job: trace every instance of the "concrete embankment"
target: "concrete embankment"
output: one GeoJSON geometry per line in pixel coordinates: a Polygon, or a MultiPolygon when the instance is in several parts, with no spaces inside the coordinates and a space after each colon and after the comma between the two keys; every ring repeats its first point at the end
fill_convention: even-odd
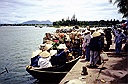
{"type": "MultiPolygon", "coordinates": [[[[99,67],[94,69],[95,68],[89,68],[85,66],[89,65],[89,62],[86,62],[85,59],[82,59],[78,60],[78,61],[69,72],[61,81],[60,84],[66,84],[67,81],[68,83],[68,81],[76,79],[81,81],[84,84],[124,84],[128,83],[128,77],[127,79],[128,71],[127,73],[128,69],[128,67],[127,63],[128,65],[127,59],[128,53],[126,52],[121,52],[121,54],[120,55],[116,55],[115,52],[115,45],[114,42],[111,46],[109,51],[107,52],[106,52],[108,56],[109,60],[104,63],[104,66],[102,62],[101,66],[100,64],[99,67]],[[81,75],[83,65],[84,66],[87,68],[88,75],[81,75]]],[[[122,48],[124,46],[123,44],[122,48]]]]}

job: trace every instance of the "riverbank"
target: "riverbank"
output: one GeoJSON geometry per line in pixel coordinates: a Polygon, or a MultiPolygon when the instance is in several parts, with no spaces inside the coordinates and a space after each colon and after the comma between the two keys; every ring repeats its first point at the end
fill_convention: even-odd
{"type": "Polygon", "coordinates": [[[122,53],[120,55],[116,55],[114,50],[115,46],[114,42],[111,46],[109,51],[107,52],[106,52],[108,56],[109,60],[105,62],[104,66],[102,63],[98,68],[93,69],[85,66],[89,65],[89,62],[87,62],[83,59],[80,59],[74,66],[70,71],[62,80],[60,83],[61,84],[63,84],[68,81],[76,79],[83,82],[83,84],[127,84],[128,82],[128,71],[127,73],[128,69],[128,65],[127,58],[128,53],[124,52],[120,52],[122,53]],[[87,68],[88,75],[81,75],[83,65],[84,66],[87,68]]]}

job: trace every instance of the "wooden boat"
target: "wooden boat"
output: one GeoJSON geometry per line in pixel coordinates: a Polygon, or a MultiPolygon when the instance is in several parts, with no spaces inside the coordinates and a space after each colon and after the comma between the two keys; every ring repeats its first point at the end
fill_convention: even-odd
{"type": "Polygon", "coordinates": [[[80,56],[78,57],[73,60],[69,62],[67,62],[64,64],[60,66],[46,68],[40,69],[35,69],[29,67],[31,66],[26,67],[26,71],[36,79],[43,83],[59,83],[71,69],[76,63],[80,58],[80,56]]]}

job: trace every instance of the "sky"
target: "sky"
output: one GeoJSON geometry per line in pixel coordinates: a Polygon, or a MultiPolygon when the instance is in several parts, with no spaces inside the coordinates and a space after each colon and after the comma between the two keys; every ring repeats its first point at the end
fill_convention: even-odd
{"type": "Polygon", "coordinates": [[[122,20],[122,15],[118,13],[117,5],[112,3],[109,3],[109,0],[0,0],[0,23],[20,23],[31,20],[36,20],[41,21],[50,20],[51,22],[58,21],[63,19],[67,19],[69,17],[70,20],[75,13],[75,15],[78,21],[91,21],[108,20],[114,19],[118,20],[122,20]]]}

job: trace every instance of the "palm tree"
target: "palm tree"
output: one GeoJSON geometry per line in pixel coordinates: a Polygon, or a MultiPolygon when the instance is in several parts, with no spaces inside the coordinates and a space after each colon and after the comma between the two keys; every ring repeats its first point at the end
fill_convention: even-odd
{"type": "MultiPolygon", "coordinates": [[[[117,7],[119,7],[119,8],[118,12],[121,13],[122,13],[123,17],[123,18],[127,18],[128,20],[128,0],[117,0],[113,3],[116,4],[117,2],[117,7]]],[[[111,4],[112,2],[112,0],[108,0],[110,1],[111,4]]]]}

